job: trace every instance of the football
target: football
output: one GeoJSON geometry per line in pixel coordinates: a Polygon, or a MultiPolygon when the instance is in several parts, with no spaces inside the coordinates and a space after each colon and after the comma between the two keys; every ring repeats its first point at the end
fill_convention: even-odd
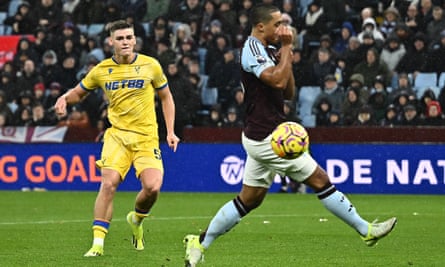
{"type": "Polygon", "coordinates": [[[282,158],[287,159],[295,159],[308,150],[309,146],[309,137],[307,132],[305,128],[300,124],[295,122],[288,121],[282,123],[276,127],[272,133],[271,146],[275,154],[282,158]]]}

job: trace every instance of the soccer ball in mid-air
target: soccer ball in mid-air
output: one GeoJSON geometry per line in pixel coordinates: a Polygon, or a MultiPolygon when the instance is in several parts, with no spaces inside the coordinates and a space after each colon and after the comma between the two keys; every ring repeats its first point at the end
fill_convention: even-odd
{"type": "Polygon", "coordinates": [[[301,125],[295,122],[288,121],[282,123],[276,127],[272,133],[271,145],[274,152],[276,154],[280,157],[286,159],[295,159],[308,150],[309,146],[309,137],[307,132],[305,128],[301,125]]]}

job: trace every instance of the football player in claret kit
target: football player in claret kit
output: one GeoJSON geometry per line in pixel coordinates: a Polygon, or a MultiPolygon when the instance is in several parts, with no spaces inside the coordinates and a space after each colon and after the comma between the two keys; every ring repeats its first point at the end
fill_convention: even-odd
{"type": "Polygon", "coordinates": [[[60,97],[55,104],[55,111],[58,116],[66,116],[66,106],[80,102],[90,91],[101,88],[109,100],[108,117],[112,126],[105,132],[103,148],[100,159],[96,161],[96,166],[101,169],[102,180],[95,204],[94,210],[93,233],[93,246],[83,255],[87,257],[101,256],[104,252],[104,241],[112,218],[113,206],[113,199],[118,186],[123,181],[132,164],[135,168],[137,177],[140,181],[142,188],[136,197],[134,210],[128,213],[127,220],[133,233],[132,241],[136,250],[144,250],[144,240],[142,224],[143,219],[147,217],[159,194],[163,179],[163,165],[159,147],[158,128],[155,111],[155,93],[160,98],[167,131],[166,142],[172,150],[176,151],[179,139],[174,132],[175,105],[165,76],[157,59],[133,52],[136,41],[133,26],[121,20],[110,23],[109,29],[110,34],[109,43],[114,49],[113,57],[104,60],[94,67],[78,85],[60,97]]]}
{"type": "Polygon", "coordinates": [[[327,174],[307,152],[293,159],[284,159],[275,154],[271,147],[272,131],[286,119],[283,109],[284,100],[292,98],[294,93],[294,78],[292,72],[291,56],[293,36],[291,30],[282,24],[281,13],[276,6],[262,4],[256,6],[250,11],[251,33],[245,42],[241,52],[242,82],[245,91],[246,111],[245,125],[242,136],[242,143],[247,155],[241,192],[233,199],[224,204],[214,216],[205,231],[198,235],[189,234],[184,237],[185,251],[185,266],[195,266],[202,260],[205,250],[209,248],[213,241],[233,228],[246,215],[261,204],[267,193],[276,174],[284,175],[298,182],[302,182],[313,190],[318,198],[328,210],[356,230],[367,245],[372,246],[376,244],[378,240],[387,235],[393,228],[397,221],[394,217],[380,223],[367,221],[362,218],[347,197],[331,183],[327,174]],[[272,46],[279,44],[281,48],[277,52],[272,46]]]}

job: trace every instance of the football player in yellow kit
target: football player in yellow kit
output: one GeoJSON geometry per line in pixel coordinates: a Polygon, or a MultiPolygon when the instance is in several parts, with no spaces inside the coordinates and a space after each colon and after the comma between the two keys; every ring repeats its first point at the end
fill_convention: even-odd
{"type": "Polygon", "coordinates": [[[175,106],[168,82],[158,61],[151,57],[134,52],[136,41],[133,26],[121,20],[110,23],[109,28],[109,44],[115,49],[112,57],[104,60],[97,65],[73,88],[59,98],[54,106],[57,116],[66,116],[66,106],[80,102],[90,92],[99,88],[103,90],[109,101],[108,116],[111,126],[105,133],[101,157],[96,163],[97,167],[101,170],[102,179],[100,188],[95,202],[93,228],[93,244],[90,250],[83,255],[87,257],[104,255],[104,241],[112,218],[113,206],[113,199],[118,186],[124,180],[129,168],[133,165],[142,188],[136,198],[134,210],[128,213],[127,220],[133,232],[133,244],[136,250],[144,250],[144,240],[142,224],[143,219],[147,217],[159,194],[163,179],[163,167],[159,142],[155,109],[155,92],[161,101],[167,132],[166,140],[171,150],[176,151],[179,140],[174,131],[175,106]]]}

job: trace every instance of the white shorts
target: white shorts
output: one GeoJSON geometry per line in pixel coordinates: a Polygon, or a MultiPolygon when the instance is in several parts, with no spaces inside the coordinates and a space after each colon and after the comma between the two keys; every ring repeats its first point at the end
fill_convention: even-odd
{"type": "Polygon", "coordinates": [[[298,182],[302,182],[308,178],[315,170],[318,164],[309,153],[305,153],[295,159],[288,160],[279,157],[272,151],[270,143],[271,135],[260,141],[253,140],[246,137],[243,132],[242,137],[242,143],[247,155],[244,173],[243,184],[255,187],[271,188],[270,187],[276,174],[287,177],[298,182]]]}

